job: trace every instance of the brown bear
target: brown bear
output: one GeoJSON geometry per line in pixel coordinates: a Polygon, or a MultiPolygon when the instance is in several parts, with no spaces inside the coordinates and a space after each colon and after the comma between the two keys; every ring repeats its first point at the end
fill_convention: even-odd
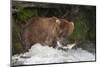
{"type": "Polygon", "coordinates": [[[22,40],[23,46],[25,49],[26,50],[27,50],[33,45],[36,43],[41,43],[43,46],[46,45],[50,46],[55,47],[58,45],[54,43],[58,42],[56,41],[61,41],[66,37],[68,36],[73,32],[74,26],[73,22],[70,22],[64,19],[62,19],[55,17],[35,17],[33,18],[29,21],[28,22],[26,25],[24,25],[22,33],[22,38],[21,36],[22,40]]]}

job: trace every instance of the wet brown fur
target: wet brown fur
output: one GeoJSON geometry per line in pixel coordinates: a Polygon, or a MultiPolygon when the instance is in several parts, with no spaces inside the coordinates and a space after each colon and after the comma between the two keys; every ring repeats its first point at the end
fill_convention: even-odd
{"type": "Polygon", "coordinates": [[[26,25],[24,25],[22,33],[22,41],[26,51],[28,49],[34,44],[37,43],[41,43],[43,45],[53,46],[53,47],[56,45],[52,44],[61,38],[65,36],[69,36],[72,32],[74,28],[75,27],[71,24],[73,23],[70,23],[66,20],[65,19],[61,19],[54,17],[34,17],[36,18],[32,18],[26,25]],[[61,22],[60,24],[55,21],[58,20],[61,22]]]}

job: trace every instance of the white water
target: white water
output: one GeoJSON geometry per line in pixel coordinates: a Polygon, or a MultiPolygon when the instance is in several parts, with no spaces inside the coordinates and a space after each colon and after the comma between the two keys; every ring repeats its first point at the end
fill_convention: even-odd
{"type": "Polygon", "coordinates": [[[28,50],[30,51],[23,54],[17,55],[12,56],[12,62],[14,65],[23,64],[38,64],[53,63],[67,62],[71,62],[86,61],[94,61],[95,59],[95,55],[94,55],[91,53],[87,51],[80,48],[74,49],[70,49],[66,51],[55,49],[51,47],[45,46],[40,46],[42,45],[38,43],[36,44],[35,45],[31,47],[32,48],[28,50]]]}

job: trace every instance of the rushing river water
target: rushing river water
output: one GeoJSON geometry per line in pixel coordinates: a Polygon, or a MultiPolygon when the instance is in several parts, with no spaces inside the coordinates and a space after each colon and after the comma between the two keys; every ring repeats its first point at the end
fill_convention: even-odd
{"type": "Polygon", "coordinates": [[[22,65],[26,64],[24,65],[29,64],[27,65],[32,64],[40,64],[53,63],[57,63],[68,62],[72,62],[87,61],[95,61],[95,55],[94,54],[82,49],[82,48],[73,49],[69,49],[65,51],[63,50],[54,49],[54,48],[46,46],[40,46],[42,45],[38,43],[36,44],[35,45],[31,47],[32,48],[28,50],[30,51],[23,54],[16,55],[12,56],[12,64],[15,65],[22,65]]]}

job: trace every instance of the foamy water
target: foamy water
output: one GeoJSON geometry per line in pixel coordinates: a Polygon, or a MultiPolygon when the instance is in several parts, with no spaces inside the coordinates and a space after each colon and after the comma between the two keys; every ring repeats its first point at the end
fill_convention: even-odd
{"type": "Polygon", "coordinates": [[[87,51],[80,48],[74,49],[70,49],[66,51],[55,49],[51,47],[45,46],[40,46],[42,45],[38,43],[36,44],[35,45],[31,47],[32,48],[28,50],[30,51],[23,54],[17,55],[12,56],[12,63],[13,65],[28,64],[39,64],[54,63],[66,62],[70,62],[85,61],[94,61],[95,59],[95,55],[94,55],[91,53],[87,51]]]}

